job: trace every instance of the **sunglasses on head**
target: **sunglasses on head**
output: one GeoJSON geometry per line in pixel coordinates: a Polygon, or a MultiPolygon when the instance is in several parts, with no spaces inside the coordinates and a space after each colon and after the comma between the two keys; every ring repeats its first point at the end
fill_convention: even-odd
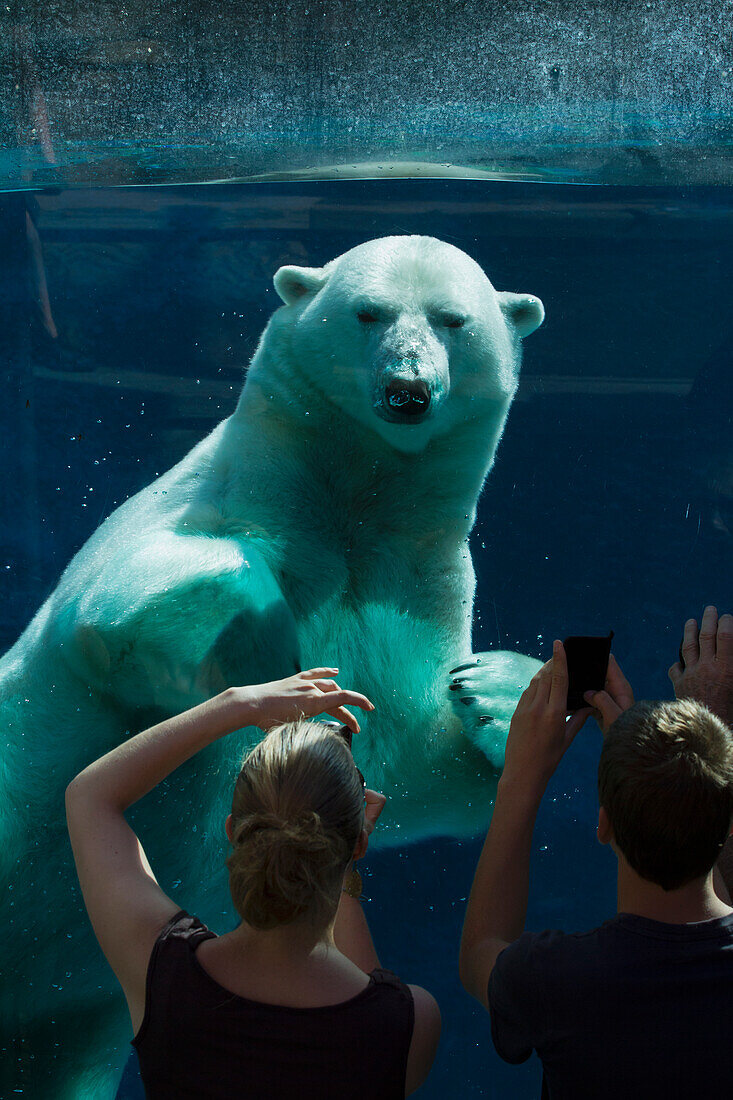
{"type": "MultiPolygon", "coordinates": [[[[352,751],[352,731],[347,725],[340,725],[334,722],[324,722],[324,724],[332,728],[334,732],[344,740],[350,751],[352,751]]],[[[354,762],[355,768],[363,789],[366,801],[366,782],[364,776],[354,762]]]]}

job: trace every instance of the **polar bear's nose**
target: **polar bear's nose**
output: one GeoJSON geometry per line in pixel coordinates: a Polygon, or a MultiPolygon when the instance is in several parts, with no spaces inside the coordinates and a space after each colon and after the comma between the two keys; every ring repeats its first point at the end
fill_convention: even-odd
{"type": "Polygon", "coordinates": [[[421,418],[427,413],[430,403],[431,395],[427,385],[422,379],[401,379],[393,379],[387,386],[385,392],[385,408],[389,414],[389,418],[395,420],[415,420],[421,418]]]}

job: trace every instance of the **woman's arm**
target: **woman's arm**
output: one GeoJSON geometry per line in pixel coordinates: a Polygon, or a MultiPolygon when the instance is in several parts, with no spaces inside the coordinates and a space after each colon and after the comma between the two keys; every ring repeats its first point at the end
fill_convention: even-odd
{"type": "MultiPolygon", "coordinates": [[[[414,1023],[406,1067],[405,1096],[409,1096],[419,1088],[427,1077],[434,1060],[440,1036],[442,1023],[438,1004],[429,992],[418,986],[410,985],[414,1007],[414,1023]]],[[[338,949],[365,972],[369,973],[380,965],[360,899],[343,893],[334,925],[334,939],[338,949]]],[[[369,837],[386,802],[386,796],[366,788],[365,825],[355,853],[355,860],[365,856],[369,837]]]]}
{"type": "Polygon", "coordinates": [[[334,926],[334,941],[338,950],[367,974],[381,966],[377,954],[360,899],[342,893],[334,926]]]}
{"type": "Polygon", "coordinates": [[[405,1096],[408,1097],[420,1087],[428,1076],[436,1055],[442,1027],[442,1021],[439,1007],[433,996],[421,986],[409,985],[413,998],[415,1015],[412,1039],[409,1050],[406,1073],[405,1096]]]}
{"type": "Polygon", "coordinates": [[[67,822],[79,881],[87,911],[100,946],[126,993],[137,990],[144,997],[145,976],[151,949],[161,928],[181,906],[170,899],[159,886],[141,844],[124,817],[124,811],[198,751],[230,731],[251,723],[235,689],[230,689],[215,698],[139,734],[87,767],[71,782],[66,791],[67,822]]]}
{"type": "Polygon", "coordinates": [[[138,734],[86,768],[72,782],[66,790],[67,820],[77,871],[87,911],[102,950],[125,991],[134,1020],[144,1004],[146,972],[150,954],[160,930],[180,907],[161,890],[137,837],[124,818],[124,811],[200,750],[233,731],[253,724],[264,728],[297,717],[329,713],[357,732],[358,724],[345,705],[374,709],[363,695],[341,689],[329,678],[337,669],[313,669],[282,681],[251,687],[230,688],[209,701],[138,734]]]}
{"type": "MultiPolygon", "coordinates": [[[[343,892],[333,928],[334,939],[337,949],[367,974],[381,966],[360,900],[343,892]]],[[[354,854],[354,861],[359,860],[366,854],[369,838],[386,803],[386,797],[382,794],[367,788],[364,793],[365,801],[365,809],[364,826],[354,854]]]]}

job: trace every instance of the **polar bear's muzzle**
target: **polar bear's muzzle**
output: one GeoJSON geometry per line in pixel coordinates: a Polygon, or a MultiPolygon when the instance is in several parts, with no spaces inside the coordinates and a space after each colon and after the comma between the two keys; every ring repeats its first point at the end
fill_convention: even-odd
{"type": "Polygon", "coordinates": [[[384,334],[376,361],[376,370],[373,376],[372,404],[375,414],[382,420],[395,425],[417,425],[434,416],[449,391],[450,377],[448,358],[445,346],[433,334],[425,318],[402,320],[394,325],[384,334]]]}
{"type": "Polygon", "coordinates": [[[429,412],[431,401],[431,392],[425,381],[421,379],[394,378],[386,384],[375,405],[375,410],[382,419],[394,423],[417,423],[424,419],[429,412]]]}

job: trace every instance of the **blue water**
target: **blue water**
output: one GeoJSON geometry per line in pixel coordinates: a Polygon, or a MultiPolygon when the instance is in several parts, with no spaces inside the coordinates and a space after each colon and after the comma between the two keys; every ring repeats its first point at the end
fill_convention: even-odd
{"type": "MultiPolygon", "coordinates": [[[[590,187],[425,180],[82,189],[0,195],[0,330],[6,398],[1,414],[6,460],[0,495],[0,570],[5,581],[0,609],[0,652],[12,644],[74,553],[114,507],[173,464],[234,407],[244,369],[267,319],[278,303],[270,280],[281,263],[319,265],[365,239],[395,233],[426,233],[454,243],[478,260],[497,288],[533,292],[545,302],[547,321],[526,343],[521,388],[483,496],[472,544],[479,581],[474,649],[505,648],[546,657],[552,637],[615,630],[614,650],[641,698],[669,695],[665,669],[675,658],[683,620],[711,601],[730,610],[733,524],[732,342],[728,295],[733,269],[733,188],[590,187]]],[[[383,964],[434,991],[443,1011],[444,1032],[436,1067],[421,1097],[538,1096],[539,1066],[505,1067],[492,1052],[487,1017],[458,987],[456,959],[461,920],[480,844],[447,838],[371,855],[367,861],[368,914],[383,964]]],[[[595,843],[595,773],[600,733],[589,725],[567,754],[543,803],[535,838],[528,927],[588,928],[611,914],[616,900],[612,857],[595,843]]],[[[128,1100],[142,1095],[131,1061],[118,1094],[128,1100]]]]}

